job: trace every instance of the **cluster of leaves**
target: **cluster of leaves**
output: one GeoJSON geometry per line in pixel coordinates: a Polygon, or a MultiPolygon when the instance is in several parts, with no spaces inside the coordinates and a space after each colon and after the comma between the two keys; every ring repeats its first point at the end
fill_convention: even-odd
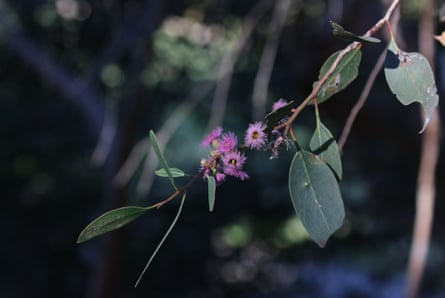
{"type": "MultiPolygon", "coordinates": [[[[331,235],[342,226],[345,214],[344,205],[339,186],[343,174],[340,153],[335,139],[329,129],[321,122],[318,106],[346,87],[357,77],[362,54],[361,49],[363,43],[379,43],[379,40],[367,35],[360,36],[345,30],[338,24],[332,23],[334,35],[353,41],[347,47],[331,55],[321,67],[318,80],[314,83],[312,93],[296,107],[293,100],[270,113],[263,120],[264,132],[268,134],[279,133],[286,138],[289,134],[296,151],[289,168],[289,191],[294,208],[310,236],[319,246],[323,247],[331,235]],[[304,107],[314,106],[316,126],[308,148],[301,148],[291,127],[299,113],[304,107]]],[[[425,57],[418,53],[406,53],[399,48],[396,42],[389,23],[387,23],[391,36],[387,49],[384,73],[389,87],[403,105],[407,105],[413,102],[419,102],[424,107],[425,119],[422,130],[426,127],[438,102],[438,97],[433,73],[425,57]]],[[[136,219],[149,210],[160,207],[178,196],[182,195],[181,203],[175,218],[144,269],[143,274],[177,221],[181,212],[189,187],[199,178],[205,178],[208,185],[209,211],[214,209],[215,195],[218,182],[213,175],[205,174],[205,170],[193,176],[188,183],[178,188],[176,178],[187,176],[181,169],[169,167],[160,147],[155,134],[151,130],[150,138],[156,154],[163,167],[157,171],[156,175],[168,178],[174,190],[171,196],[160,202],[147,207],[127,206],[107,212],[89,224],[81,233],[78,239],[80,243],[121,227],[136,219]]]]}

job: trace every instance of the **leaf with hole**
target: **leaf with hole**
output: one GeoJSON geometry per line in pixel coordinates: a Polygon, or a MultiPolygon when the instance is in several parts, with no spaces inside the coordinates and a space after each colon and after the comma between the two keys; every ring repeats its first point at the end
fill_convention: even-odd
{"type": "Polygon", "coordinates": [[[399,101],[404,105],[408,105],[414,102],[418,102],[423,105],[425,118],[423,126],[420,132],[423,132],[427,126],[435,109],[436,109],[439,100],[433,72],[426,58],[419,53],[408,53],[399,49],[393,38],[388,46],[384,69],[386,80],[391,90],[396,96],[399,101]]]}
{"type": "Polygon", "coordinates": [[[133,221],[139,217],[152,207],[143,208],[145,207],[127,206],[123,207],[109,211],[100,216],[91,222],[80,234],[77,240],[77,243],[81,243],[89,240],[98,236],[106,233],[120,228],[133,221]]]}
{"type": "MultiPolygon", "coordinates": [[[[358,70],[361,60],[361,52],[360,48],[355,48],[346,53],[339,62],[337,66],[330,76],[321,86],[317,95],[318,104],[325,101],[335,94],[347,87],[358,75],[358,70]]],[[[319,81],[314,82],[313,89],[317,87],[319,82],[329,70],[335,62],[341,51],[337,51],[328,58],[321,67],[319,77],[319,81]]]]}
{"type": "Polygon", "coordinates": [[[315,155],[305,150],[301,150],[296,153],[290,165],[289,178],[289,189],[292,202],[296,212],[311,238],[320,246],[324,247],[329,237],[342,226],[345,214],[343,202],[337,181],[331,169],[319,158],[315,155]]]}
{"type": "Polygon", "coordinates": [[[340,154],[337,143],[328,128],[317,118],[317,126],[315,131],[310,141],[310,148],[312,152],[320,157],[325,163],[329,165],[336,175],[339,180],[343,179],[342,178],[342,167],[340,154]]]}

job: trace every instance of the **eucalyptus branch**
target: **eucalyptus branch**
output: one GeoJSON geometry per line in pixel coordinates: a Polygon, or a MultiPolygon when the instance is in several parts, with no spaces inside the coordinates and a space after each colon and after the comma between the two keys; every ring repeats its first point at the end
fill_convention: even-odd
{"type": "Polygon", "coordinates": [[[345,49],[341,51],[336,59],[332,65],[323,77],[318,81],[316,86],[303,102],[295,109],[294,109],[292,114],[287,121],[275,127],[276,131],[283,128],[285,129],[285,134],[287,134],[296,118],[299,114],[317,95],[324,83],[329,79],[340,63],[346,54],[347,54],[354,49],[360,47],[362,43],[356,42],[352,42],[354,43],[349,44],[345,49]]]}
{"type": "MultiPolygon", "coordinates": [[[[279,130],[284,128],[285,135],[288,133],[291,126],[301,111],[315,98],[325,82],[330,78],[346,54],[357,48],[361,48],[361,43],[356,41],[349,44],[346,48],[341,51],[329,69],[321,79],[317,83],[315,87],[309,95],[298,107],[294,109],[292,114],[287,121],[277,126],[273,129],[279,130]]],[[[366,32],[363,36],[368,37],[374,34],[383,27],[384,23],[389,23],[390,19],[400,4],[400,0],[394,0],[386,12],[384,17],[382,18],[366,32]]]]}
{"type": "Polygon", "coordinates": [[[366,36],[366,37],[374,35],[377,31],[381,29],[385,23],[388,23],[398,7],[399,7],[400,3],[400,0],[394,0],[391,4],[389,8],[387,10],[384,17],[381,19],[363,35],[366,36]]]}
{"type": "MultiPolygon", "coordinates": [[[[156,166],[155,157],[163,167],[158,170],[145,168],[145,173],[168,178],[173,189],[166,198],[147,207],[128,206],[109,211],[92,221],[80,234],[78,244],[103,234],[118,229],[136,219],[149,210],[158,209],[182,195],[178,211],[170,226],[148,261],[136,283],[136,286],[177,222],[182,210],[186,196],[192,185],[200,179],[208,184],[209,212],[213,211],[215,200],[215,189],[231,176],[243,180],[250,178],[244,167],[248,150],[268,150],[272,152],[271,159],[278,157],[282,148],[288,149],[291,142],[295,143],[296,151],[289,168],[289,192],[293,206],[308,234],[320,247],[324,247],[328,239],[344,224],[345,210],[339,185],[342,175],[341,151],[356,117],[368,97],[377,76],[383,65],[386,81],[390,89],[401,103],[406,105],[416,101],[423,105],[425,113],[424,129],[428,125],[429,119],[434,116],[424,136],[422,161],[420,166],[415,228],[408,277],[408,297],[416,297],[423,272],[430,234],[434,197],[434,173],[439,151],[439,139],[438,96],[433,72],[426,58],[418,53],[407,53],[401,50],[397,44],[391,26],[397,23],[399,0],[393,0],[382,17],[361,36],[345,30],[338,24],[332,22],[333,34],[352,41],[344,48],[332,54],[321,67],[318,78],[309,95],[299,105],[280,99],[273,104],[271,112],[264,119],[248,125],[241,143],[235,133],[216,126],[200,143],[200,147],[209,149],[209,153],[200,160],[199,170],[193,175],[187,175],[179,168],[170,168],[162,150],[174,132],[196,105],[210,90],[212,83],[207,84],[208,90],[202,91],[201,97],[195,96],[183,103],[158,132],[159,138],[150,130],[150,143],[145,140],[132,153],[135,157],[129,160],[116,177],[116,182],[125,183],[129,179],[151,143],[153,150],[145,162],[156,166]],[[391,37],[388,46],[378,59],[363,89],[359,99],[350,112],[338,145],[330,130],[321,121],[318,105],[345,88],[357,77],[362,54],[362,43],[375,43],[380,41],[372,36],[385,25],[389,28],[388,32],[391,37]],[[315,110],[316,126],[307,148],[300,147],[292,126],[298,116],[309,105],[313,105],[315,110]],[[188,180],[178,187],[175,178],[188,176],[188,180]]],[[[210,123],[219,123],[223,114],[235,64],[256,23],[266,11],[272,2],[262,0],[247,18],[232,52],[227,53],[219,65],[218,84],[212,111],[218,110],[220,115],[212,113],[210,123]]],[[[143,177],[140,185],[147,186],[146,181],[143,177]]]]}

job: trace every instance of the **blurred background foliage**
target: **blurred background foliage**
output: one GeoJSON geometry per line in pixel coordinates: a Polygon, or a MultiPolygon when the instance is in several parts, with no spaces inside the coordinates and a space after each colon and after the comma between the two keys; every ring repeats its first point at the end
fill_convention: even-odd
{"type": "MultiPolygon", "coordinates": [[[[182,217],[137,289],[132,285],[174,216],[179,202],[173,202],[151,213],[124,229],[81,245],[74,244],[79,232],[91,220],[109,209],[128,204],[147,206],[170,195],[168,182],[151,175],[157,166],[146,140],[150,129],[157,131],[170,165],[194,173],[207,152],[198,146],[204,135],[218,124],[242,135],[249,122],[257,120],[254,111],[258,104],[252,100],[255,79],[274,24],[274,10],[280,1],[138,0],[54,0],[14,1],[0,0],[0,157],[3,206],[0,210],[0,230],[2,235],[0,297],[394,297],[401,297],[415,206],[414,201],[420,142],[420,118],[417,106],[402,107],[397,102],[380,75],[343,151],[344,177],[341,186],[347,212],[345,225],[322,250],[310,240],[292,208],[287,188],[288,167],[293,152],[283,152],[279,159],[269,160],[269,152],[250,153],[246,168],[252,179],[245,182],[230,180],[218,187],[215,212],[208,213],[205,183],[198,183],[189,196],[182,217]]],[[[332,37],[328,20],[334,20],[353,32],[362,33],[379,19],[387,2],[350,0],[295,0],[289,2],[280,33],[275,36],[277,49],[262,108],[267,112],[278,98],[300,101],[310,92],[324,59],[346,44],[332,37]]],[[[349,87],[321,106],[321,116],[337,138],[379,54],[385,48],[384,44],[365,46],[359,78],[349,87]]],[[[443,297],[445,273],[443,202],[443,164],[441,160],[438,170],[438,194],[432,244],[422,290],[425,297],[443,297]]],[[[421,1],[402,1],[402,45],[408,51],[416,50],[417,23],[421,1]]],[[[297,119],[296,132],[302,144],[307,144],[314,128],[314,117],[310,108],[297,119]]],[[[444,49],[438,49],[437,67],[439,95],[443,92],[444,49]]]]}

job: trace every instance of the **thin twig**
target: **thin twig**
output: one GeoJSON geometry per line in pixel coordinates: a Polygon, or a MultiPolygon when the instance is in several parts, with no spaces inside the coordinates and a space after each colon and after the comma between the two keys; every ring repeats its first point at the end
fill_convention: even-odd
{"type": "Polygon", "coordinates": [[[329,69],[325,74],[317,83],[316,87],[312,91],[300,105],[295,109],[294,109],[292,114],[287,121],[274,128],[277,130],[284,128],[286,135],[290,129],[292,124],[301,111],[315,98],[323,85],[331,76],[336,69],[343,58],[348,53],[354,49],[360,47],[361,43],[357,42],[353,42],[340,52],[336,59],[333,63],[329,69]]]}
{"type": "MultiPolygon", "coordinates": [[[[358,114],[365,103],[368,97],[372,87],[375,81],[377,76],[384,64],[386,55],[386,48],[381,54],[377,60],[376,64],[372,70],[363,90],[357,102],[354,106],[349,115],[342,133],[338,143],[339,150],[341,153],[346,142],[353,124],[358,114]]],[[[381,28],[385,23],[385,22],[390,20],[392,24],[397,24],[399,17],[398,9],[398,4],[395,0],[390,6],[387,11],[384,18],[378,22],[378,23],[365,33],[366,36],[370,36],[376,32],[377,28],[381,28]]],[[[398,26],[394,26],[394,34],[396,31],[398,26]]]]}
{"type": "Polygon", "coordinates": [[[368,97],[372,87],[373,86],[378,74],[382,68],[385,60],[386,54],[386,48],[380,55],[377,62],[372,70],[366,83],[358,100],[352,109],[348,117],[340,138],[338,144],[339,151],[342,152],[344,146],[351,130],[353,124],[359,112],[364,105],[368,97]]]}
{"type": "MultiPolygon", "coordinates": [[[[318,93],[323,85],[331,76],[334,72],[345,55],[351,51],[361,46],[361,43],[357,42],[354,42],[349,44],[346,48],[341,51],[329,69],[322,78],[318,81],[316,86],[305,100],[295,109],[294,109],[292,114],[287,121],[274,128],[277,130],[284,128],[285,130],[285,134],[287,134],[291,126],[299,114],[313,99],[318,93]]],[[[366,32],[363,36],[370,36],[374,34],[381,29],[384,24],[388,22],[400,4],[400,0],[394,0],[390,6],[385,14],[385,16],[381,19],[366,32]]]]}

